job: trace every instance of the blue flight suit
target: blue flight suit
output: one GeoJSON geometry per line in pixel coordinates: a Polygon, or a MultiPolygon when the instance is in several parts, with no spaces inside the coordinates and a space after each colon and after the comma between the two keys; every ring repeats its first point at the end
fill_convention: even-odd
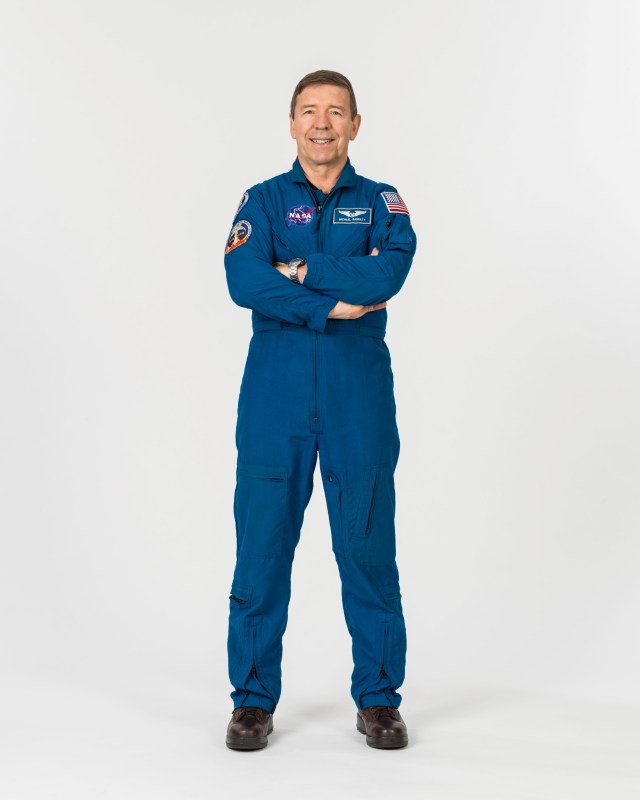
{"type": "Polygon", "coordinates": [[[236,440],[238,453],[234,507],[237,543],[236,562],[229,601],[228,656],[234,706],[258,706],[273,714],[281,693],[282,639],[287,623],[294,552],[313,487],[313,476],[318,452],[331,529],[332,547],[340,573],[345,620],[352,639],[353,670],[350,690],[358,709],[371,705],[399,706],[405,668],[406,638],[395,549],[395,496],[393,476],[399,453],[390,355],[385,342],[386,307],[353,320],[327,320],[338,300],[369,306],[391,298],[402,288],[415,252],[416,240],[405,205],[393,187],[360,177],[348,160],[336,185],[326,197],[308,182],[297,158],[292,170],[248,189],[238,209],[224,255],[229,294],[238,305],[252,309],[253,329],[239,395],[236,440]],[[305,257],[308,269],[303,285],[295,284],[271,265],[305,257]],[[375,246],[380,255],[369,256],[375,246]]]}

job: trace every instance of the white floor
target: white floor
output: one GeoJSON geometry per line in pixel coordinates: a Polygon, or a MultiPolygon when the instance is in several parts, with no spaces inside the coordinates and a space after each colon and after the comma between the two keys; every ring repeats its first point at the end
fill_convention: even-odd
{"type": "Polygon", "coordinates": [[[411,735],[408,748],[396,751],[377,751],[366,746],[363,736],[355,730],[355,711],[346,704],[331,706],[290,696],[279,705],[267,749],[252,753],[231,752],[224,745],[224,733],[229,716],[226,698],[218,698],[209,686],[176,682],[146,684],[140,681],[98,689],[26,679],[3,703],[1,740],[0,795],[4,800],[110,799],[196,800],[221,797],[292,798],[434,798],[575,800],[636,800],[640,795],[640,710],[544,694],[468,686],[426,687],[429,698],[419,705],[401,707],[411,735]]]}

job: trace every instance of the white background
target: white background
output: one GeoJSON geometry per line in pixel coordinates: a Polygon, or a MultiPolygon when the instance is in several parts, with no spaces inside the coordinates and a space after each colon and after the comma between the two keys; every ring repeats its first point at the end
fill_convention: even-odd
{"type": "Polygon", "coordinates": [[[497,1],[271,3],[2,1],[0,8],[0,342],[1,642],[0,787],[3,798],[207,798],[220,796],[502,798],[636,798],[640,792],[640,649],[638,641],[640,528],[640,192],[640,6],[637,2],[497,1]],[[369,749],[355,729],[355,708],[349,694],[350,654],[319,477],[294,563],[294,587],[285,645],[283,694],[268,748],[254,755],[230,752],[223,743],[231,706],[226,668],[227,602],[234,560],[235,411],[250,328],[249,312],[234,306],[227,293],[221,254],[237,203],[247,186],[288,169],[295,156],[287,121],[290,94],[301,75],[320,67],[342,70],[354,84],[364,123],[349,153],[359,173],[397,186],[411,210],[419,248],[404,290],[389,303],[389,329],[402,448],[397,473],[399,563],[409,641],[403,712],[412,739],[408,749],[392,753],[369,749]]]}

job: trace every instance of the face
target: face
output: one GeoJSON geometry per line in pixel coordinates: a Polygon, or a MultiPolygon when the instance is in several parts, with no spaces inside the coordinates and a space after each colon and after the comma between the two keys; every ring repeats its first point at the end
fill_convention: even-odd
{"type": "Polygon", "coordinates": [[[349,142],[355,139],[359,128],[361,119],[359,114],[352,120],[351,115],[348,89],[343,87],[329,84],[312,84],[304,89],[297,97],[294,117],[290,119],[291,136],[297,141],[298,157],[303,167],[342,166],[346,161],[349,142]]]}

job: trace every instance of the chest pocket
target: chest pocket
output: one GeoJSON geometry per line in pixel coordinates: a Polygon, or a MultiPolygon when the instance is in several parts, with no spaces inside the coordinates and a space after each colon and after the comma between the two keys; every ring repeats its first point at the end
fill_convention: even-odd
{"type": "Polygon", "coordinates": [[[308,225],[289,227],[283,224],[274,224],[272,228],[274,255],[274,260],[287,262],[295,258],[303,257],[317,250],[317,238],[315,221],[308,225]]]}
{"type": "MultiPolygon", "coordinates": [[[[372,225],[354,225],[330,225],[325,228],[322,236],[323,244],[321,252],[338,257],[346,257],[370,254],[369,240],[372,225]]],[[[272,228],[274,256],[273,260],[287,262],[294,258],[303,257],[318,251],[316,227],[309,226],[308,230],[302,228],[293,229],[275,224],[272,228]]]]}
{"type": "Polygon", "coordinates": [[[285,237],[276,228],[272,228],[273,240],[273,261],[288,262],[297,257],[302,257],[300,254],[296,253],[291,245],[285,237]]]}

